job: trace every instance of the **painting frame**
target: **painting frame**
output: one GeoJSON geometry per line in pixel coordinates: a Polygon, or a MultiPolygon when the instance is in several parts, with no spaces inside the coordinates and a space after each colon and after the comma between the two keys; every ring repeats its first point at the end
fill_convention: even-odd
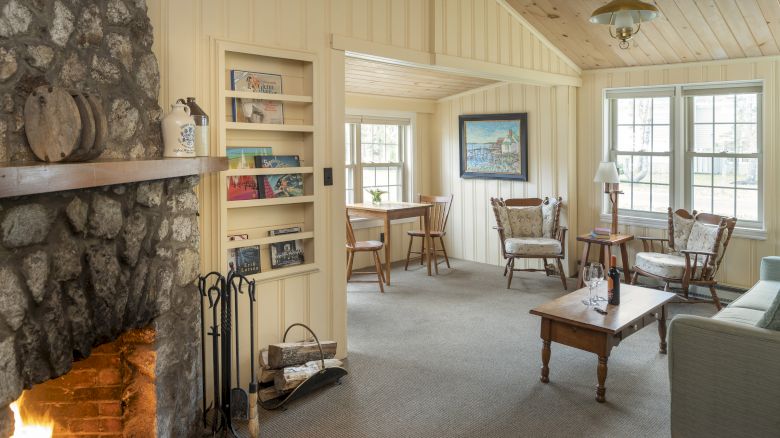
{"type": "MultiPolygon", "coordinates": [[[[460,173],[461,178],[470,179],[486,179],[511,180],[528,182],[528,113],[500,113],[498,114],[479,114],[459,115],[459,129],[460,173]],[[484,170],[476,171],[469,164],[469,134],[466,124],[470,122],[484,123],[491,122],[496,122],[496,128],[506,126],[508,122],[517,124],[519,131],[515,139],[517,143],[509,142],[509,152],[501,152],[502,155],[516,155],[520,164],[517,172],[488,171],[484,170]],[[512,144],[517,144],[517,151],[513,150],[512,144]]],[[[491,150],[490,154],[494,154],[493,149],[501,147],[498,143],[502,141],[507,137],[498,137],[490,148],[482,148],[491,150]]],[[[483,139],[479,144],[487,145],[483,139]]]]}

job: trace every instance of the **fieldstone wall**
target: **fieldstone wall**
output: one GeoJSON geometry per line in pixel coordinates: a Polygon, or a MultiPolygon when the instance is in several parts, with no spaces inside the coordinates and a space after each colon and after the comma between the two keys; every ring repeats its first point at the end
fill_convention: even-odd
{"type": "Polygon", "coordinates": [[[157,101],[159,89],[159,73],[157,61],[151,50],[153,35],[144,0],[0,0],[0,162],[36,160],[29,148],[24,131],[23,109],[25,101],[33,89],[41,85],[53,85],[93,93],[101,97],[108,119],[110,135],[101,158],[137,158],[162,156],[160,122],[162,113],[157,101]]]}
{"type": "Polygon", "coordinates": [[[199,177],[173,179],[0,200],[0,437],[8,437],[7,405],[19,397],[23,389],[64,374],[70,370],[74,360],[89,356],[93,347],[115,339],[128,330],[152,325],[156,333],[152,348],[156,354],[157,437],[195,436],[200,413],[200,336],[198,292],[195,281],[199,272],[199,232],[197,223],[198,201],[194,191],[199,177]]]}

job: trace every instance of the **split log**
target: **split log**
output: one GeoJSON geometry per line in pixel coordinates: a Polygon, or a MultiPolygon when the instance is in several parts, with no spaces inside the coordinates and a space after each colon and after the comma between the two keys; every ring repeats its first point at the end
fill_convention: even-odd
{"type": "MultiPolygon", "coordinates": [[[[298,365],[321,358],[320,351],[316,342],[290,342],[269,345],[268,352],[268,368],[273,369],[279,369],[291,366],[298,365]]],[[[321,341],[322,350],[325,358],[327,359],[335,357],[337,346],[337,341],[321,341]]]]}
{"type": "Polygon", "coordinates": [[[281,370],[270,370],[263,368],[260,373],[259,380],[260,383],[266,383],[273,382],[275,375],[281,370]]]}
{"type": "Polygon", "coordinates": [[[271,400],[284,396],[287,392],[278,390],[272,386],[258,391],[257,395],[261,402],[265,402],[271,400]]]}
{"type": "Polygon", "coordinates": [[[262,349],[259,355],[259,361],[260,367],[266,369],[271,369],[268,365],[268,350],[266,349],[262,349]]]}
{"type": "MultiPolygon", "coordinates": [[[[286,367],[275,374],[274,382],[275,388],[280,391],[288,391],[294,389],[307,379],[321,370],[322,365],[320,360],[312,360],[303,365],[286,367]]],[[[342,361],[335,359],[325,359],[325,368],[338,367],[342,365],[342,361]]]]}

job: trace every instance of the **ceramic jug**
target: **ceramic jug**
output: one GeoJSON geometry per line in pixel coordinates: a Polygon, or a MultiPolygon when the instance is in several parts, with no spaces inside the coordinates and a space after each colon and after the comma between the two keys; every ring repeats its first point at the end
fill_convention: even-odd
{"type": "Polygon", "coordinates": [[[185,104],[181,103],[171,104],[172,110],[162,121],[162,129],[164,145],[164,157],[196,157],[194,146],[195,140],[195,123],[190,113],[190,108],[185,104]]]}

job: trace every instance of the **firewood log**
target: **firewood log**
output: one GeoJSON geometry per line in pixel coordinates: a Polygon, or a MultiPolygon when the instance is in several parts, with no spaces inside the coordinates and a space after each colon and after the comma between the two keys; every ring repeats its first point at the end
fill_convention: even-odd
{"type": "Polygon", "coordinates": [[[268,351],[267,349],[263,349],[259,354],[259,363],[260,367],[266,369],[271,369],[268,365],[268,351]]]}
{"type": "MultiPolygon", "coordinates": [[[[321,370],[321,360],[312,360],[303,365],[286,367],[275,374],[274,382],[275,388],[280,391],[288,391],[294,389],[307,379],[321,370]]],[[[325,359],[325,368],[337,367],[342,365],[341,361],[337,359],[325,359]]]]}
{"type": "Polygon", "coordinates": [[[258,379],[260,383],[264,383],[273,382],[274,380],[275,375],[280,371],[278,370],[270,370],[263,368],[260,373],[259,379],[258,379]]]}
{"type": "Polygon", "coordinates": [[[265,388],[258,391],[257,395],[261,402],[265,402],[269,400],[275,399],[285,395],[287,392],[277,390],[275,387],[271,386],[272,387],[265,388]]]}
{"type": "MultiPolygon", "coordinates": [[[[316,342],[290,342],[284,343],[270,344],[268,350],[268,360],[267,364],[269,369],[278,369],[290,366],[298,365],[321,358],[320,351],[316,342]]],[[[321,341],[322,350],[325,358],[327,359],[335,357],[337,346],[337,342],[333,341],[321,341]]]]}

